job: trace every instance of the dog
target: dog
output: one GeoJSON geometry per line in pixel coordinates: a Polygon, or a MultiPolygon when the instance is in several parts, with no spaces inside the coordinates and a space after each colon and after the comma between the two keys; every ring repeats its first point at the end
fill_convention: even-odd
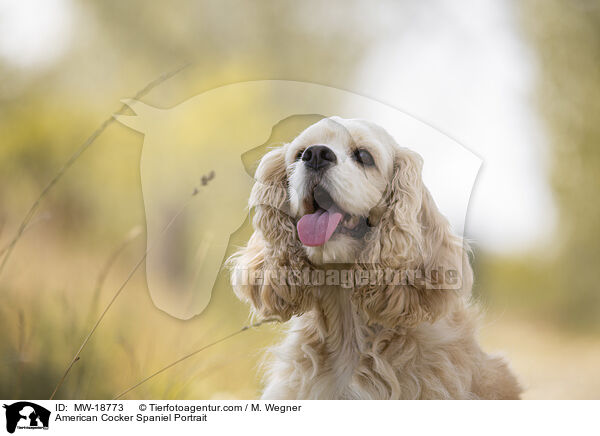
{"type": "Polygon", "coordinates": [[[263,399],[519,399],[522,389],[503,357],[487,355],[475,340],[479,313],[470,297],[473,280],[469,247],[451,231],[449,223],[439,211],[421,176],[423,160],[417,153],[399,146],[383,128],[364,120],[331,117],[320,120],[299,134],[292,142],[268,151],[259,163],[249,201],[254,231],[247,244],[229,259],[234,292],[243,301],[250,304],[254,316],[287,322],[287,332],[284,341],[273,348],[267,364],[263,399]],[[340,277],[354,277],[342,283],[340,277]]]}

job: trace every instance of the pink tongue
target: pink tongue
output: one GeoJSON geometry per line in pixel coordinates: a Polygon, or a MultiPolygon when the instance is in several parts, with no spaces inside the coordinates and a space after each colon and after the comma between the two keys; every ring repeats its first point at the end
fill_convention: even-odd
{"type": "Polygon", "coordinates": [[[298,235],[302,243],[307,246],[320,246],[326,243],[331,237],[340,222],[342,218],[342,214],[337,212],[332,212],[321,210],[314,213],[305,215],[298,221],[297,226],[298,235]]]}

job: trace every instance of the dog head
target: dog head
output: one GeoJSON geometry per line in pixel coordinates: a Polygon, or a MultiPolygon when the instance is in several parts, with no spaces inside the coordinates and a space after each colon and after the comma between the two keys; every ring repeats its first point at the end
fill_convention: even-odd
{"type": "MultiPolygon", "coordinates": [[[[251,194],[250,205],[255,210],[254,223],[255,232],[246,251],[233,258],[237,266],[264,269],[267,264],[276,269],[304,270],[327,269],[336,264],[349,265],[354,271],[377,270],[378,279],[354,286],[353,299],[370,321],[392,326],[434,320],[449,310],[459,299],[460,290],[470,289],[472,272],[461,239],[452,234],[447,220],[438,210],[421,177],[423,162],[419,155],[398,145],[384,129],[370,122],[333,117],[324,119],[309,127],[290,143],[271,151],[264,156],[256,172],[256,183],[251,194]],[[380,276],[386,270],[401,274],[400,282],[380,276]],[[253,247],[253,260],[248,257],[249,247],[253,247]]],[[[256,289],[236,287],[238,294],[251,301],[254,307],[265,307],[268,291],[276,287],[277,306],[286,307],[288,315],[300,313],[314,302],[310,283],[297,282],[292,291],[281,279],[275,286],[272,279],[265,279],[256,289]],[[294,296],[303,303],[293,308],[294,296]],[[254,292],[254,297],[248,298],[248,292],[254,292]]]]}
{"type": "Polygon", "coordinates": [[[382,204],[382,197],[392,176],[396,148],[390,136],[379,127],[364,121],[343,119],[335,117],[324,119],[308,128],[286,147],[284,158],[288,176],[288,192],[290,203],[290,213],[296,222],[297,235],[311,261],[317,264],[355,262],[364,246],[365,237],[374,223],[375,213],[382,204]]]}

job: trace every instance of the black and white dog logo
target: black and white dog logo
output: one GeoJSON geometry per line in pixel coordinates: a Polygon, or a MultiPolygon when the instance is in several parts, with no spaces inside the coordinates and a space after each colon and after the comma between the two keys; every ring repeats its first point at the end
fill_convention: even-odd
{"type": "Polygon", "coordinates": [[[51,412],[43,407],[31,402],[22,401],[7,405],[2,405],[6,410],[6,430],[10,433],[14,433],[16,429],[48,429],[50,416],[51,412]]]}

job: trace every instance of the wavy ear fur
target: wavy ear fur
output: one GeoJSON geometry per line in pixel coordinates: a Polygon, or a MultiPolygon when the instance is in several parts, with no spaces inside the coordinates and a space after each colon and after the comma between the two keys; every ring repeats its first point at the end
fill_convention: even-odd
{"type": "Polygon", "coordinates": [[[389,327],[404,326],[413,326],[421,322],[433,322],[450,312],[470,294],[472,283],[472,271],[468,257],[468,248],[459,237],[452,234],[448,221],[439,211],[421,177],[423,161],[419,155],[406,149],[402,149],[396,159],[392,181],[383,196],[380,218],[369,237],[369,248],[360,268],[381,268],[390,269],[400,274],[402,279],[391,284],[369,285],[355,289],[354,300],[370,321],[389,327]]]}
{"type": "Polygon", "coordinates": [[[249,200],[249,207],[254,210],[253,223],[255,231],[247,244],[227,261],[232,269],[232,282],[235,293],[241,300],[250,303],[255,313],[264,318],[277,318],[284,321],[295,315],[305,312],[312,304],[312,293],[300,285],[299,274],[308,267],[299,242],[295,235],[295,224],[289,214],[286,167],[284,158],[285,146],[270,151],[262,158],[255,175],[256,181],[249,200]]]}

